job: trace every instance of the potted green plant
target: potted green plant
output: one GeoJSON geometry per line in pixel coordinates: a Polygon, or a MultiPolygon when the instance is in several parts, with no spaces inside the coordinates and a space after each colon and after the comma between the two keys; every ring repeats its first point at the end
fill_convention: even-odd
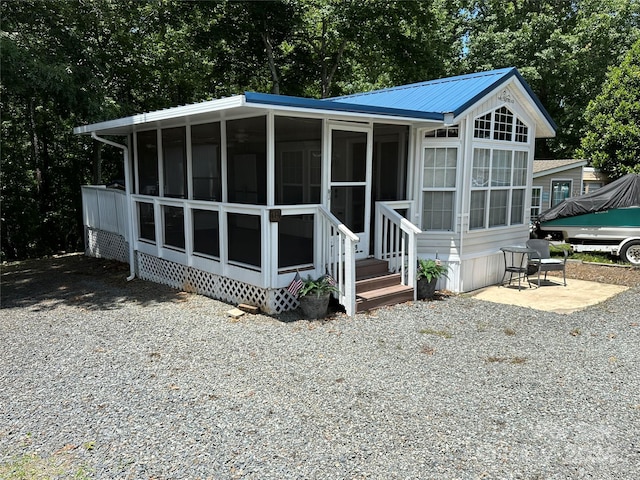
{"type": "Polygon", "coordinates": [[[431,299],[434,297],[437,280],[442,277],[447,278],[448,267],[443,264],[439,259],[418,259],[417,278],[417,299],[431,299]]]}
{"type": "Polygon", "coordinates": [[[302,281],[302,286],[298,295],[299,303],[305,317],[314,319],[326,316],[328,307],[330,294],[339,291],[331,277],[326,274],[314,280],[309,275],[307,279],[302,281]]]}

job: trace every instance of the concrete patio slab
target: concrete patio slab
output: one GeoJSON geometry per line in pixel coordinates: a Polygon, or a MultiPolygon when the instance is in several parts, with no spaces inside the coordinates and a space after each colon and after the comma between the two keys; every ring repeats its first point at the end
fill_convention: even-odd
{"type": "Polygon", "coordinates": [[[527,307],[534,309],[564,314],[568,314],[602,302],[628,289],[628,287],[571,279],[567,279],[567,286],[563,285],[560,277],[548,277],[546,281],[541,281],[541,285],[538,289],[537,280],[531,283],[531,287],[524,281],[523,286],[519,291],[517,282],[504,286],[491,286],[469,293],[472,297],[490,302],[527,307]]]}

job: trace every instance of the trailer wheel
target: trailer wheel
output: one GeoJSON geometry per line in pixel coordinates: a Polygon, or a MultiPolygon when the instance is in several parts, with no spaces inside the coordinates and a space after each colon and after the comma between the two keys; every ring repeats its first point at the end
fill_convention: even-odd
{"type": "Polygon", "coordinates": [[[623,247],[620,251],[620,256],[623,261],[631,263],[634,266],[640,266],[640,240],[632,240],[623,246],[623,247]]]}

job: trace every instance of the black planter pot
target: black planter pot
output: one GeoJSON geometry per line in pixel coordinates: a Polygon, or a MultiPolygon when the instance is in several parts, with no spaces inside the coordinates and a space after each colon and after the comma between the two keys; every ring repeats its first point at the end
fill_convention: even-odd
{"type": "Polygon", "coordinates": [[[328,307],[330,294],[329,293],[320,296],[314,295],[307,295],[299,298],[299,302],[303,313],[306,318],[315,319],[323,318],[326,316],[328,307]]]}
{"type": "Polygon", "coordinates": [[[436,288],[437,278],[432,278],[430,282],[425,277],[418,279],[417,286],[417,299],[421,300],[428,299],[433,299],[435,294],[436,288]]]}

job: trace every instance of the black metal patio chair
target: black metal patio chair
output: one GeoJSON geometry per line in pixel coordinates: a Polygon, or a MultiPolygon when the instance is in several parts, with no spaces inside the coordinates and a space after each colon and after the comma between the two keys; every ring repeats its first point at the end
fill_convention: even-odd
{"type": "Polygon", "coordinates": [[[564,255],[564,259],[552,258],[550,254],[550,242],[543,239],[531,239],[526,242],[527,247],[537,252],[529,254],[529,266],[531,266],[533,272],[537,272],[538,280],[538,288],[541,284],[540,276],[543,271],[544,273],[544,280],[546,281],[548,271],[562,271],[563,275],[563,282],[566,287],[566,265],[568,254],[566,250],[563,251],[564,255]]]}

